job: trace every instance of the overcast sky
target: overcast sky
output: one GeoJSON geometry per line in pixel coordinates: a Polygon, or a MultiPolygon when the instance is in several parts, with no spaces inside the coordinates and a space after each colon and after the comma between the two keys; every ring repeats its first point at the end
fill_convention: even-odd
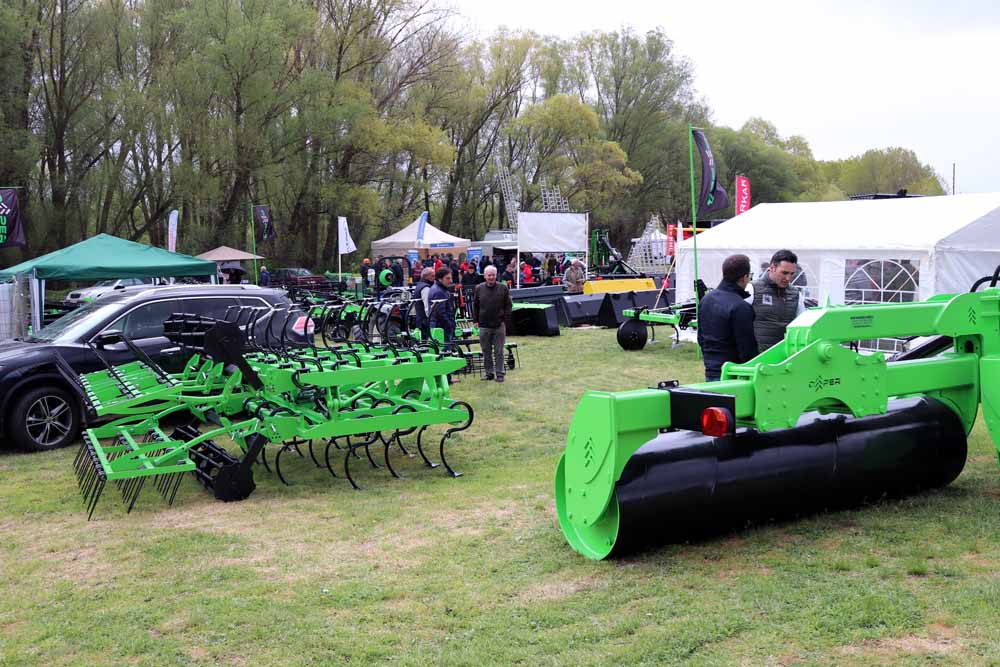
{"type": "Polygon", "coordinates": [[[695,63],[697,89],[713,109],[715,123],[737,128],[754,115],[773,121],[783,137],[799,133],[807,139],[818,159],[846,158],[872,148],[899,146],[913,149],[922,161],[930,164],[951,184],[952,162],[957,163],[958,192],[1000,192],[1000,4],[997,0],[901,1],[825,0],[756,0],[697,2],[618,0],[605,2],[552,0],[449,0],[467,29],[485,36],[501,25],[565,37],[592,30],[612,30],[631,25],[638,33],[660,26],[675,43],[678,52],[695,63]]]}

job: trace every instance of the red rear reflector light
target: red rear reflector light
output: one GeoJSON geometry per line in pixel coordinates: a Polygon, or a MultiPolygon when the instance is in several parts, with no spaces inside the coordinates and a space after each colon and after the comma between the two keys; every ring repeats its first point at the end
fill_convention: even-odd
{"type": "Polygon", "coordinates": [[[731,433],[731,417],[727,409],[716,407],[709,407],[704,410],[701,415],[701,426],[703,434],[713,437],[722,437],[731,433]]]}
{"type": "Polygon", "coordinates": [[[299,316],[294,323],[292,328],[295,333],[302,336],[309,335],[313,335],[315,331],[315,324],[311,318],[307,316],[299,316]]]}

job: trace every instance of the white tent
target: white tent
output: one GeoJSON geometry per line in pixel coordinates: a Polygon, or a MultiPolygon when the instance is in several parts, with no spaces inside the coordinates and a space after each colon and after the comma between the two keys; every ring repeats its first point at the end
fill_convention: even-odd
{"type": "Polygon", "coordinates": [[[433,226],[429,223],[425,223],[422,242],[417,241],[420,225],[420,218],[396,233],[372,243],[372,253],[387,256],[397,255],[402,256],[406,255],[408,250],[427,250],[432,253],[441,252],[449,252],[455,255],[466,251],[471,243],[469,239],[460,238],[446,233],[433,226]]]}
{"type": "MultiPolygon", "coordinates": [[[[978,277],[992,273],[1000,261],[1000,193],[930,197],[828,202],[761,204],[725,223],[698,234],[698,275],[711,288],[720,282],[723,259],[732,254],[746,254],[756,278],[776,250],[786,248],[798,254],[800,270],[795,282],[806,290],[806,297],[832,303],[868,303],[921,300],[940,293],[965,292],[978,277]]],[[[677,300],[693,297],[693,239],[678,243],[677,300]]]]}

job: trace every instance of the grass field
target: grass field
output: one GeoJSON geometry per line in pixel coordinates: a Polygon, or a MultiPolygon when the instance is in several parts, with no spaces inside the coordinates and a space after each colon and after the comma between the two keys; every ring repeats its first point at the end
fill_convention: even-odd
{"type": "Polygon", "coordinates": [[[258,490],[246,502],[225,504],[211,500],[193,480],[186,480],[172,509],[148,488],[130,516],[109,488],[91,523],[86,521],[71,468],[75,449],[40,455],[0,454],[0,664],[5,665],[649,665],[1000,665],[1000,472],[995,451],[981,424],[973,432],[967,469],[955,483],[938,493],[733,533],[701,543],[670,546],[621,561],[589,562],[568,549],[555,519],[551,479],[575,404],[585,389],[639,389],[661,379],[700,380],[694,347],[663,344],[629,355],[618,350],[612,330],[565,330],[557,339],[520,338],[522,366],[502,385],[464,379],[452,392],[477,408],[475,427],[451,445],[450,461],[467,475],[454,480],[402,460],[408,480],[392,480],[385,472],[356,467],[365,490],[357,492],[296,456],[286,459],[290,488],[258,468],[258,490]]]}

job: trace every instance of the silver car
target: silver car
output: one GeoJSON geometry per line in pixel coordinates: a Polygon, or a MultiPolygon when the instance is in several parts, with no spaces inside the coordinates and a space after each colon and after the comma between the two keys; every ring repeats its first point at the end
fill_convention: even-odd
{"type": "Polygon", "coordinates": [[[90,287],[75,290],[69,293],[62,301],[66,304],[78,304],[92,301],[105,294],[117,290],[122,290],[128,287],[143,285],[155,285],[164,284],[163,279],[147,277],[143,278],[131,278],[103,280],[90,287]]]}

